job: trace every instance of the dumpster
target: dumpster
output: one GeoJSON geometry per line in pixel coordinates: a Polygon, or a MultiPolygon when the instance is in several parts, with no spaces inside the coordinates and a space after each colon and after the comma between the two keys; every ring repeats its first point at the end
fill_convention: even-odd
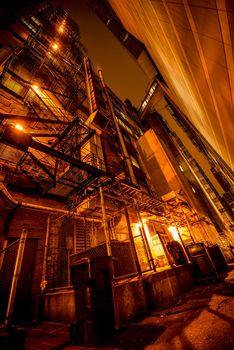
{"type": "Polygon", "coordinates": [[[113,300],[112,293],[112,280],[113,276],[112,265],[113,265],[111,257],[94,257],[90,258],[84,258],[75,262],[74,264],[71,264],[71,272],[72,280],[75,292],[75,321],[70,328],[70,337],[73,342],[79,345],[90,346],[102,344],[111,336],[115,329],[113,300]]]}
{"type": "Polygon", "coordinates": [[[194,271],[196,276],[199,281],[204,281],[212,279],[218,279],[218,275],[214,264],[204,243],[195,243],[188,245],[186,248],[188,255],[194,267],[194,271]]]}
{"type": "Polygon", "coordinates": [[[212,260],[214,265],[217,272],[226,272],[229,270],[227,262],[220,248],[217,244],[214,244],[214,245],[206,247],[207,250],[212,260]]]}

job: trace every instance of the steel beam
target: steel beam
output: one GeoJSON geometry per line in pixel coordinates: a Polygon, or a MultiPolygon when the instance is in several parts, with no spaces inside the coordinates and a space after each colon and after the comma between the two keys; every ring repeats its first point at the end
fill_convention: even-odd
{"type": "Polygon", "coordinates": [[[85,171],[89,173],[94,174],[98,177],[103,176],[111,178],[109,179],[114,179],[114,176],[104,171],[86,163],[78,159],[72,157],[52,148],[43,144],[32,139],[30,146],[32,148],[45,153],[55,158],[57,158],[71,164],[76,167],[85,171]]]}
{"type": "Polygon", "coordinates": [[[0,119],[7,119],[14,120],[29,121],[42,123],[57,124],[65,125],[69,125],[71,123],[68,121],[64,121],[46,118],[42,118],[34,117],[19,115],[12,114],[0,113],[0,119]]]}

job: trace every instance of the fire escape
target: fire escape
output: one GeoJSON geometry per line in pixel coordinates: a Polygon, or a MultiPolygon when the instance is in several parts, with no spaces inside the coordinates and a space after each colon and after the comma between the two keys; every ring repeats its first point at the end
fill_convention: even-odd
{"type": "Polygon", "coordinates": [[[63,200],[69,205],[70,196],[75,193],[80,195],[87,191],[92,191],[113,178],[106,170],[101,150],[96,146],[96,131],[89,127],[86,121],[87,117],[85,72],[83,66],[83,58],[85,54],[85,50],[79,40],[77,28],[73,22],[67,23],[66,15],[59,10],[54,13],[43,15],[35,22],[31,19],[21,19],[22,23],[33,30],[21,47],[14,50],[7,60],[1,73],[0,108],[0,159],[8,165],[6,181],[9,187],[17,187],[22,178],[30,190],[34,190],[42,195],[50,195],[63,200]],[[48,24],[48,15],[51,19],[48,24]]]}

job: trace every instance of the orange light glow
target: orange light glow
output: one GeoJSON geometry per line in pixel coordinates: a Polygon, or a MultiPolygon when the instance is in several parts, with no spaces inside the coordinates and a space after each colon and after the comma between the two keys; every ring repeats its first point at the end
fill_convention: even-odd
{"type": "Polygon", "coordinates": [[[57,51],[59,47],[58,43],[54,43],[52,46],[52,49],[56,51],[56,49],[57,51]]]}
{"type": "Polygon", "coordinates": [[[15,125],[15,128],[20,131],[24,131],[24,129],[22,125],[18,123],[15,125]]]}
{"type": "Polygon", "coordinates": [[[184,170],[182,166],[180,164],[179,167],[182,173],[183,171],[184,173],[184,170]]]}
{"type": "Polygon", "coordinates": [[[180,241],[180,236],[179,238],[178,229],[177,231],[176,227],[172,226],[169,226],[168,229],[171,233],[173,237],[174,240],[179,241],[180,241]]]}
{"type": "Polygon", "coordinates": [[[59,32],[63,33],[64,31],[64,30],[63,26],[60,26],[58,30],[59,30],[59,32]]]}
{"type": "Polygon", "coordinates": [[[39,86],[35,84],[31,85],[32,89],[37,91],[38,89],[39,91],[39,86]]]}

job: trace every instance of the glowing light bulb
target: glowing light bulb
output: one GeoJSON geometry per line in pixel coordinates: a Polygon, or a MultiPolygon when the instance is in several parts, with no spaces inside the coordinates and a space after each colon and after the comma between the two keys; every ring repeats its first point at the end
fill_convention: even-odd
{"type": "Polygon", "coordinates": [[[39,86],[35,84],[34,84],[30,86],[33,88],[31,89],[35,90],[39,90],[39,86]]]}
{"type": "Polygon", "coordinates": [[[53,50],[56,50],[54,51],[58,50],[59,46],[58,43],[54,43],[52,46],[53,50]]]}
{"type": "Polygon", "coordinates": [[[59,30],[59,32],[63,33],[64,31],[64,30],[63,26],[60,26],[58,30],[59,30]]]}
{"type": "Polygon", "coordinates": [[[171,233],[173,237],[173,239],[179,241],[180,239],[178,232],[179,231],[175,228],[177,227],[171,226],[169,226],[168,229],[171,233]]]}
{"type": "Polygon", "coordinates": [[[22,125],[18,123],[15,125],[15,128],[20,131],[23,131],[24,129],[22,125]]]}
{"type": "Polygon", "coordinates": [[[182,173],[183,171],[184,173],[184,170],[182,166],[180,164],[179,167],[182,173]]]}

